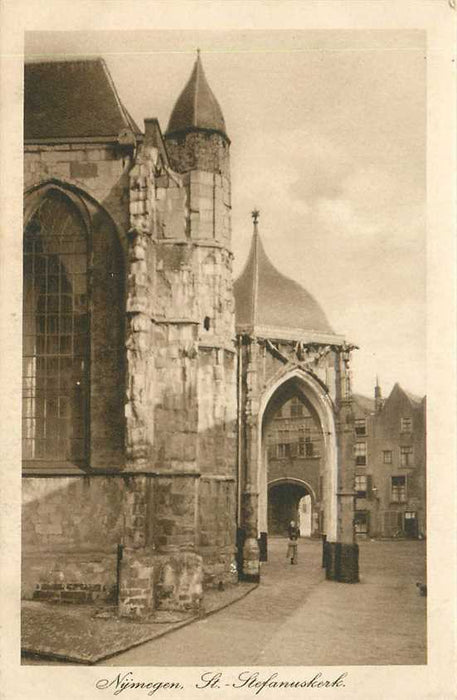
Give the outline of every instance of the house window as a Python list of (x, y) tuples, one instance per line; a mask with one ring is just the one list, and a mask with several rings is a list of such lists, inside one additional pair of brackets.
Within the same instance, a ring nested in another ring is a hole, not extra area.
[(113, 224), (103, 211), (92, 204), (88, 207), (74, 195), (69, 196), (58, 187), (48, 187), (38, 203), (24, 230), (23, 247), (23, 406), (22, 454), (25, 468), (34, 470), (67, 467), (117, 467), (124, 462), (124, 274), (121, 248)]
[(355, 430), (355, 434), (358, 436), (365, 436), (366, 434), (366, 419), (364, 418), (362, 419), (356, 419), (355, 422), (354, 426)]
[(406, 418), (402, 417), (401, 420), (401, 432), (404, 433), (411, 433), (412, 431), (412, 418)]
[(392, 464), (392, 450), (384, 450), (383, 453), (383, 463), (386, 464)]
[(355, 486), (356, 496), (359, 498), (366, 498), (367, 492), (367, 477), (364, 475), (355, 475)]
[(354, 526), (356, 534), (368, 534), (368, 529), (369, 513), (366, 511), (356, 511), (354, 514)]
[(290, 413), (291, 417), (301, 417), (303, 414), (303, 405), (298, 397), (294, 397), (291, 401), (290, 408)]
[(413, 462), (413, 450), (412, 446), (400, 446), (400, 462), (401, 466), (406, 466), (404, 467), (412, 466)]
[(25, 230), (24, 239), (23, 350), (23, 460), (33, 460), (84, 463), (87, 457), (88, 425), (87, 427), (89, 322), (88, 289), (88, 241), (86, 228), (78, 211), (66, 198), (57, 195), (44, 198)]
[(366, 465), (366, 443), (359, 442), (354, 444), (354, 453), (355, 457), (356, 465), (361, 466)]
[(290, 448), (290, 443), (279, 443), (277, 446), (277, 454), (278, 458), (284, 458), (290, 456), (291, 453)]
[(406, 476), (392, 476), (391, 479), (391, 498), (392, 502), (406, 502)]
[(298, 456), (305, 456), (305, 438), (303, 437), (299, 437), (298, 446)]

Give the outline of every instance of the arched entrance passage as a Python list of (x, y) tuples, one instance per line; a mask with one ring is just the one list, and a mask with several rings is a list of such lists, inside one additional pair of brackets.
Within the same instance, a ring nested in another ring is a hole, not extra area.
[(327, 392), (318, 380), (304, 370), (297, 367), (285, 372), (265, 390), (261, 398), (258, 417), (258, 427), (260, 438), (258, 442), (257, 463), (257, 472), (259, 489), (258, 508), (258, 532), (268, 532), (268, 459), (265, 436), (267, 428), (280, 407), (291, 397), (299, 396), (311, 414), (316, 424), (320, 426), (322, 437), (323, 453), (321, 457), (320, 491), (319, 496), (323, 517), (322, 531), (326, 534), (328, 542), (336, 542), (337, 538), (337, 448), (333, 404)]
[(313, 489), (304, 481), (294, 478), (283, 478), (268, 482), (268, 535), (286, 535), (289, 521), (294, 520), (299, 526), (301, 536), (309, 537), (313, 531), (312, 513), (313, 505), (317, 502)]

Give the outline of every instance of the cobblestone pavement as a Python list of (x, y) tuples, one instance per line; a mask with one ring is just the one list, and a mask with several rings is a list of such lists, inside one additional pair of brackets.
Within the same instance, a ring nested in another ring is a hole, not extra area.
[(294, 665), (298, 666), (426, 664), (426, 598), (420, 596), (415, 583), (425, 581), (425, 543), (413, 541), (368, 541), (360, 543), (360, 560), (361, 580), (359, 584), (343, 584), (326, 581), (321, 564), (321, 542), (301, 540), (299, 544), (299, 563), (293, 567), (285, 558), (286, 540), (271, 538), (269, 544), (269, 562), (262, 565), (262, 580), (260, 586), (244, 599), (208, 618), (196, 622), (154, 642), (147, 643), (101, 663), (113, 666), (243, 666), (250, 665), (267, 666)]
[(206, 615), (212, 614), (240, 599), (256, 588), (258, 584), (240, 583), (236, 586), (231, 586), (221, 591), (214, 589), (206, 592), (203, 607), (198, 615), (187, 612), (156, 611), (151, 617), (140, 621), (128, 620), (117, 616), (115, 606), (107, 607), (90, 605), (58, 604), (36, 601), (22, 601), (21, 634), (22, 663), (26, 665), (47, 664), (93, 664), (145, 642), (169, 633)]

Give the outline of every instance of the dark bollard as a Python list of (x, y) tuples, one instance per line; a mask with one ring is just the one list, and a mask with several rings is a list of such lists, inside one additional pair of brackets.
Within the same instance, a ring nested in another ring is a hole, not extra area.
[(259, 558), (260, 562), (268, 562), (268, 553), (267, 536), (267, 532), (261, 532), (258, 539), (259, 549)]
[(337, 574), (337, 580), (341, 582), (350, 583), (354, 583), (359, 582), (359, 548), (357, 544), (340, 544), (340, 559)]
[(326, 542), (325, 548), (326, 554), (326, 580), (337, 580), (337, 573), (339, 565), (340, 555), (340, 547), (339, 543), (331, 542)]
[(326, 549), (327, 541), (327, 537), (326, 535), (322, 535), (322, 568), (325, 568), (326, 566), (327, 553)]
[(358, 561), (359, 549), (357, 544), (349, 544), (337, 542), (326, 542), (325, 548), (326, 554), (326, 579), (347, 583), (355, 583), (359, 581), (359, 566)]
[(243, 572), (243, 550), (244, 544), (246, 537), (245, 528), (237, 528), (236, 537), (236, 560), (239, 580), (243, 579), (242, 578)]

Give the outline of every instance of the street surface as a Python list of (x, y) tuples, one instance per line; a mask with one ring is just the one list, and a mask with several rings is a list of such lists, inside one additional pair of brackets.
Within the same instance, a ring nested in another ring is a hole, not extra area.
[(326, 581), (321, 564), (322, 546), (320, 541), (300, 540), (298, 565), (291, 565), (285, 556), (287, 541), (281, 538), (271, 538), (269, 542), (269, 562), (262, 564), (261, 585), (242, 600), (207, 618), (102, 662), (104, 666), (292, 666), (426, 664), (426, 597), (419, 596), (416, 581), (425, 582), (425, 541), (360, 541), (360, 584), (345, 584)]

